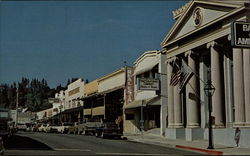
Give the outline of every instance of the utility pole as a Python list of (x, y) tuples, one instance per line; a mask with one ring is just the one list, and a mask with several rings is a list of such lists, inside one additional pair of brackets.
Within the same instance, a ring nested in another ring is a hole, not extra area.
[(18, 102), (19, 94), (19, 90), (17, 85), (16, 94), (17, 94), (16, 105), (16, 118), (15, 127), (17, 127), (18, 117), (18, 104), (19, 100)]

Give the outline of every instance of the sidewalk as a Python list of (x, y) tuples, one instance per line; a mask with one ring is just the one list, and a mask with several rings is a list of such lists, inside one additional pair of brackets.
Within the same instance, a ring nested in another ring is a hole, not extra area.
[(210, 150), (212, 149), (207, 149), (208, 143), (208, 141), (204, 140), (191, 141), (187, 141), (179, 139), (174, 140), (170, 139), (167, 139), (159, 135), (145, 132), (143, 135), (139, 134), (124, 134), (124, 137), (131, 141), (140, 142), (145, 143), (158, 145), (167, 147), (176, 148), (187, 150), (191, 150), (192, 151), (206, 154), (217, 155), (250, 155), (250, 148), (242, 148), (232, 147), (220, 145), (214, 145), (214, 148), (216, 149)]

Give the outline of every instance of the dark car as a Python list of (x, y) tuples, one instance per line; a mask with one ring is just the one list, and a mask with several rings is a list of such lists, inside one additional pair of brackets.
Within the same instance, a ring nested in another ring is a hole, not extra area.
[(120, 129), (116, 123), (112, 122), (108, 122), (104, 123), (99, 127), (96, 130), (96, 134), (95, 132), (96, 137), (106, 138), (109, 137), (116, 137), (121, 138), (122, 134), (122, 130)]
[(0, 135), (0, 155), (2, 156), (4, 154), (4, 150), (3, 141), (2, 137)]

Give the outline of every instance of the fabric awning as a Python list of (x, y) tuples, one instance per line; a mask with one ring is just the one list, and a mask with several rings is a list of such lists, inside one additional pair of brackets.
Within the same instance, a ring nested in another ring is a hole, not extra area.
[(87, 109), (84, 109), (84, 115), (91, 115), (91, 111), (92, 113), (91, 108)]
[(104, 115), (105, 113), (105, 108), (106, 107), (103, 106), (99, 107), (93, 108), (93, 113), (92, 111), (93, 114), (91, 115), (95, 116), (100, 115)]

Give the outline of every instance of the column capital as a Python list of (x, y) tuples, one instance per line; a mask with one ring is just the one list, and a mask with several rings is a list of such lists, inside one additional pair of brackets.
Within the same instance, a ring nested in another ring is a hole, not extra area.
[(228, 35), (228, 39), (230, 42), (231, 38), (231, 34)]
[(189, 51), (185, 52), (185, 57), (190, 57), (188, 56), (196, 55), (196, 53), (192, 50), (187, 50)]
[(169, 64), (174, 62), (179, 58), (175, 56), (170, 58), (169, 58), (164, 62), (167, 64)]
[(218, 45), (218, 43), (214, 41), (210, 41), (212, 42), (208, 42), (206, 46), (208, 48), (213, 48)]

